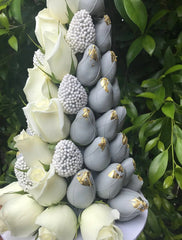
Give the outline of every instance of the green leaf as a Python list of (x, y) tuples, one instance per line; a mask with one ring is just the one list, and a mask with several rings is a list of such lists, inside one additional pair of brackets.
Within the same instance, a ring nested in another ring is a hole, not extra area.
[(159, 86), (155, 91), (154, 93), (156, 97), (156, 98), (153, 99), (154, 106), (156, 107), (156, 110), (159, 110), (161, 106), (164, 102), (165, 98), (165, 88), (163, 86)]
[(174, 119), (175, 109), (175, 104), (172, 102), (165, 102), (164, 106), (162, 108), (162, 112), (168, 117), (172, 119)]
[(162, 198), (162, 205), (164, 209), (168, 212), (172, 211), (171, 210), (171, 205), (169, 201), (165, 198)]
[(0, 0), (0, 10), (4, 9), (5, 8), (10, 4), (12, 0)]
[(125, 106), (127, 111), (127, 115), (130, 117), (132, 121), (138, 116), (138, 113), (136, 108), (132, 101), (128, 100), (130, 99), (125, 98), (121, 100), (121, 103)]
[(165, 68), (166, 69), (170, 68), (170, 67), (175, 65), (176, 61), (175, 57), (172, 51), (170, 45), (166, 50), (164, 56), (164, 64), (163, 64)]
[(9, 22), (7, 16), (3, 13), (1, 13), (0, 16), (0, 26), (1, 24), (4, 28), (9, 29)]
[(137, 97), (142, 97), (151, 99), (155, 99), (156, 97), (156, 95), (154, 93), (150, 92), (144, 92), (142, 93), (137, 95)]
[(143, 49), (142, 42), (142, 37), (137, 38), (134, 42), (133, 40), (133, 42), (129, 48), (127, 54), (126, 58), (127, 62), (127, 66), (129, 67), (129, 66), (141, 51)]
[(175, 176), (178, 184), (181, 189), (182, 189), (182, 168), (177, 167), (176, 169), (175, 167)]
[(182, 70), (182, 65), (180, 64), (176, 64), (178, 65), (175, 65), (168, 69), (164, 74), (165, 75), (167, 75), (177, 71)]
[(148, 223), (153, 232), (156, 232), (158, 235), (159, 236), (161, 231), (160, 224), (159, 226), (158, 217), (157, 219), (156, 214), (153, 213), (151, 209), (149, 209), (148, 212)]
[(152, 139), (146, 144), (145, 148), (145, 152), (148, 152), (155, 147), (159, 139), (159, 137), (155, 137), (157, 138)]
[(155, 157), (150, 165), (149, 170), (149, 180), (151, 185), (152, 185), (158, 181), (164, 174), (166, 170), (168, 163), (168, 150), (165, 150), (165, 151), (161, 153)]
[(14, 35), (12, 36), (11, 37), (8, 41), (9, 45), (16, 51), (18, 51), (18, 43), (17, 39)]
[(142, 44), (145, 51), (151, 56), (153, 53), (155, 49), (156, 45), (155, 40), (149, 35), (145, 35), (143, 38)]
[(126, 12), (123, 4), (123, 0), (114, 0), (114, 1), (116, 8), (120, 14), (122, 18), (123, 17), (125, 20), (125, 21), (129, 23), (130, 25), (133, 24), (133, 23), (128, 16)]
[(160, 82), (158, 79), (149, 78), (151, 79), (147, 79), (142, 82), (141, 87), (145, 88), (149, 88), (157, 86), (161, 83)]
[(170, 187), (173, 183), (173, 177), (172, 176), (168, 176), (167, 179), (166, 177), (163, 183), (163, 188), (166, 189)]
[(158, 144), (158, 146), (157, 146), (159, 150), (159, 151), (163, 152), (165, 149), (164, 143), (161, 141), (159, 141)]
[(0, 36), (8, 33), (9, 31), (5, 29), (0, 29)]
[(176, 136), (177, 137), (181, 138), (182, 140), (182, 129), (175, 124), (174, 127), (174, 133)]
[(181, 164), (182, 166), (182, 138), (177, 137), (177, 139), (175, 145), (175, 149), (176, 155), (178, 159), (178, 160)]
[(153, 201), (157, 208), (160, 210), (162, 202), (162, 201), (159, 195), (157, 194), (153, 199)]
[(177, 15), (178, 17), (182, 17), (182, 5), (180, 6), (175, 10), (177, 11)]
[(171, 76), (171, 80), (172, 79), (174, 83), (182, 83), (182, 75), (180, 74), (172, 74)]
[(140, 143), (140, 144), (142, 147), (143, 148), (147, 138), (146, 139), (145, 133), (147, 130), (148, 126), (148, 122), (147, 122), (145, 123), (144, 123), (142, 127), (140, 129), (138, 136)]
[(68, 14), (69, 22), (70, 23), (74, 15), (74, 14), (67, 3), (66, 2), (67, 6), (67, 10)]
[(18, 22), (21, 23), (23, 23), (21, 11), (21, 8), (22, 0), (13, 0), (11, 5), (10, 6), (10, 10), (14, 19)]
[(161, 10), (154, 15), (149, 22), (147, 29), (148, 29), (155, 23), (168, 13), (169, 13), (169, 10), (165, 9), (164, 9), (162, 10)]
[(148, 19), (146, 7), (145, 6), (141, 0), (123, 0), (125, 10), (130, 19), (138, 26), (142, 34), (143, 33), (144, 33), (147, 22), (147, 17)]

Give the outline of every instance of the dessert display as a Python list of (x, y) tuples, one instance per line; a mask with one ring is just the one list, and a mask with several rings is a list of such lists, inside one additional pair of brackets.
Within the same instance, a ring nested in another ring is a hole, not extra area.
[(111, 34), (112, 26), (111, 19), (105, 13), (104, 0), (93, 1), (89, 0), (71, 1), (47, 0), (47, 7), (37, 14), (35, 33), (41, 48), (35, 52), (33, 60), (33, 68), (28, 69), (28, 77), (24, 90), (28, 103), (23, 109), (27, 122), (27, 128), (14, 138), (18, 150), (14, 170), (17, 181), (0, 190), (0, 233), (10, 231), (12, 235), (19, 238), (32, 236), (36, 239), (45, 240), (71, 240), (76, 239), (78, 230), (83, 240), (99, 240), (110, 239), (117, 240), (126, 239), (120, 228), (116, 226), (115, 221), (128, 222), (144, 212), (148, 207), (148, 202), (140, 192), (143, 182), (142, 178), (135, 174), (136, 166), (134, 159), (129, 156), (129, 148), (127, 136), (121, 132), (126, 114), (126, 107), (120, 106), (120, 90), (118, 81), (116, 77), (117, 65), (117, 57), (112, 48), (112, 39)]

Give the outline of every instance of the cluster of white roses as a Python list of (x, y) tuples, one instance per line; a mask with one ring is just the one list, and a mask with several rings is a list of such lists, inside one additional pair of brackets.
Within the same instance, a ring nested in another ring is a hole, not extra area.
[[(0, 189), (0, 233), (10, 231), (13, 236), (22, 237), (37, 235), (39, 240), (73, 240), (76, 235), (78, 224), (77, 216), (71, 207), (63, 202), (60, 204), (67, 192), (67, 182), (65, 177), (72, 176), (80, 170), (83, 164), (83, 157), (78, 147), (71, 141), (65, 139), (70, 135), (73, 141), (84, 146), (92, 142), (96, 135), (96, 129), (95, 125), (92, 138), (87, 143), (83, 137), (88, 134), (82, 134), (77, 125), (71, 124), (70, 118), (65, 114), (79, 114), (89, 123), (90, 119), (95, 120), (91, 109), (85, 107), (87, 103), (87, 92), (81, 84), (82, 75), (86, 76), (84, 67), (81, 60), (77, 69), (77, 78), (79, 75), (80, 83), (75, 76), (69, 75), (77, 68), (77, 59), (75, 53), (87, 51), (93, 61), (97, 61), (99, 57), (97, 46), (88, 47), (95, 41), (95, 35), (102, 30), (100, 26), (103, 20), (104, 8), (104, 0), (47, 0), (47, 7), (37, 14), (35, 33), (41, 48), (35, 52), (33, 60), (34, 66), (28, 70), (28, 77), (24, 90), (28, 103), (23, 109), (27, 122), (27, 129), (14, 138), (18, 151), (15, 166), (15, 174), (18, 181)], [(114, 221), (120, 219), (119, 211), (101, 203), (91, 203), (81, 213), (79, 224), (83, 240), (123, 240), (123, 235), (120, 229), (116, 226)], [(113, 106), (117, 106), (119, 97), (117, 80), (113, 85), (104, 77), (98, 85), (104, 89), (105, 96), (113, 88), (110, 102), (104, 100), (103, 104), (107, 105), (105, 112)], [(113, 80), (116, 70), (116, 57), (114, 52), (110, 51), (103, 56), (101, 65), (103, 71), (108, 72), (108, 77)], [(110, 20), (106, 15), (103, 22), (109, 26), (109, 30), (105, 31), (106, 39), (101, 31), (102, 39), (97, 39), (100, 48), (104, 52), (111, 47), (110, 30)], [(114, 132), (116, 137), (117, 128), (123, 123), (123, 113), (116, 109), (109, 112), (109, 119), (118, 121)], [(75, 175), (84, 187), (92, 185), (89, 170)], [(84, 85), (89, 87), (91, 82), (89, 78), (91, 75), (94, 85), (100, 76), (100, 61), (97, 69), (88, 74), (88, 79), (84, 78)], [(114, 181), (122, 178), (124, 169), (117, 162), (115, 171), (111, 171), (112, 176), (107, 175)], [(96, 112), (97, 108), (104, 110), (95, 99), (95, 94), (89, 95), (89, 104)], [(145, 207), (143, 202), (139, 200), (136, 195), (133, 209), (138, 211), (136, 215)], [(119, 152), (127, 151), (125, 135), (118, 135), (118, 148), (121, 141), (124, 142)], [(97, 144), (103, 152), (107, 142), (103, 136)], [(101, 19), (95, 30), (92, 18), (89, 13)], [(104, 69), (106, 59), (111, 59), (113, 69)], [(79, 142), (82, 138), (74, 139), (76, 129), (82, 135), (83, 145)], [(84, 165), (89, 165), (90, 152), (88, 148), (84, 158), (88, 155)], [(129, 159), (132, 170), (128, 175), (132, 175), (134, 170), (133, 161)], [(74, 14), (74, 20), (67, 31), (67, 27)], [(117, 151), (111, 146), (109, 155)], [(59, 91), (56, 84), (61, 82)], [(86, 202), (84, 195), (79, 197)], [(132, 219), (129, 215), (125, 219)], [(68, 189), (70, 194), (71, 183)], [(129, 156), (128, 151), (124, 156)], [(85, 132), (89, 129), (81, 129)], [(112, 145), (117, 146), (115, 141)], [(114, 100), (114, 90), (116, 98)], [(105, 166), (109, 164), (109, 159)], [(82, 113), (78, 112), (81, 108)]]

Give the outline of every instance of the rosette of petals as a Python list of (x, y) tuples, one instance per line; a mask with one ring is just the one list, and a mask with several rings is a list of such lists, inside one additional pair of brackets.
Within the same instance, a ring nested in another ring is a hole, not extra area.
[(32, 186), (32, 181), (30, 181), (27, 177), (27, 172), (29, 168), (24, 160), (24, 158), (22, 154), (21, 153), (17, 153), (17, 159), (15, 163), (14, 169), (15, 175), (17, 179), (19, 184), (23, 189), (26, 192), (28, 192), (29, 187)]
[(47, 0), (47, 7), (49, 10), (52, 16), (57, 19), (60, 20), (61, 23), (64, 24), (68, 23), (71, 16), (69, 16), (69, 12), (74, 13), (78, 10), (78, 4), (79, 0)]
[(40, 136), (41, 139), (46, 142), (51, 143), (56, 143), (62, 139), (64, 139), (69, 135), (70, 123), (70, 122), (66, 115), (64, 114), (62, 105), (61, 104), (57, 98), (53, 98), (51, 99), (45, 99), (41, 101), (33, 102), (29, 103), (26, 107), (23, 108), (24, 113), (30, 126), (35, 133)]
[(12, 198), (13, 199), (8, 199), (2, 207), (0, 213), (0, 220), (4, 223), (6, 230), (10, 231), (12, 236), (18, 237), (16, 238), (18, 239), (25, 238), (30, 236), (38, 229), (38, 225), (35, 224), (35, 222), (36, 218), (40, 215), (43, 210), (43, 207), (38, 204), (32, 197), (26, 194), (20, 195), (22, 194), (19, 194)]
[(37, 166), (41, 164), (49, 165), (51, 162), (52, 158), (52, 154), (50, 150), (49, 149), (48, 144), (47, 144), (40, 139), (39, 136), (35, 135), (31, 136), (26, 132), (23, 130), (21, 133), (14, 138), (15, 144), (16, 142), (15, 147), (21, 152), (28, 167)]
[(83, 157), (80, 151), (77, 147), (72, 141), (68, 140), (62, 140), (56, 145), (55, 150), (53, 157), (52, 163), (55, 168), (56, 172), (59, 176), (66, 177), (68, 177), (74, 175), (77, 171), (81, 169), (83, 162)]
[(37, 39), (39, 42), (45, 53), (45, 60), (48, 64), (48, 68), (44, 69), (48, 74), (53, 75), (57, 79), (61, 81), (64, 75), (70, 72), (73, 65), (76, 67), (77, 63), (76, 57), (74, 55), (71, 49), (65, 40), (66, 31), (65, 27), (61, 24), (59, 20), (56, 19), (51, 16), (49, 10), (45, 8), (41, 11), (40, 11), (36, 17), (36, 25), (35, 32)]
[(69, 28), (66, 35), (66, 40), (69, 45), (72, 49), (74, 53), (80, 52), (82, 53), (90, 44), (95, 42), (95, 30), (93, 22), (91, 17), (88, 12), (84, 9), (77, 12), (72, 19), (71, 24), (70, 22)]
[(30, 187), (29, 187), (28, 191), (38, 203), (42, 206), (49, 206), (53, 204), (55, 204), (62, 200), (66, 193), (67, 184), (65, 179), (59, 176), (55, 173), (55, 169), (53, 165), (50, 165), (50, 167), (49, 171), (45, 171), (44, 167), (42, 166), (33, 167), (28, 170), (27, 174), (27, 178), (32, 182), (32, 186)]
[(64, 112), (68, 114), (75, 114), (82, 108), (86, 106), (87, 102), (87, 94), (84, 88), (80, 83), (77, 78), (71, 75), (67, 74), (68, 75), (65, 75), (59, 87), (58, 93), (58, 97), (59, 101), (62, 105), (64, 109)]
[(28, 102), (39, 101), (43, 100), (44, 99), (57, 98), (57, 88), (51, 81), (50, 77), (43, 72), (40, 68), (35, 66), (34, 68), (28, 69), (28, 78), (26, 82), (25, 86), (23, 90), (26, 96)]
[(74, 212), (69, 206), (65, 205), (58, 205), (56, 206), (52, 206), (44, 210), (37, 218), (35, 223), (40, 226), (39, 230), (39, 234), (38, 236), (40, 240), (73, 240), (75, 236), (77, 229), (77, 218)]

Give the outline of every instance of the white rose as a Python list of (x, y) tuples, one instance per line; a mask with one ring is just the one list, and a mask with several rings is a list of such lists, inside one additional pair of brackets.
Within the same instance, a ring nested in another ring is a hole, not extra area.
[(20, 186), (18, 182), (12, 182), (12, 183), (8, 185), (3, 188), (0, 188), (0, 197), (6, 194), (10, 193), (14, 193), (19, 192), (23, 190)]
[(36, 224), (37, 224), (44, 228), (44, 231), (39, 231), (39, 238), (42, 240), (47, 240), (47, 233), (49, 233), (49, 237), (48, 240), (53, 240), (56, 235), (56, 240), (73, 240), (77, 230), (77, 218), (75, 214), (71, 208), (66, 205), (59, 205), (57, 206), (48, 208), (37, 217)]
[(44, 227), (40, 227), (39, 230), (39, 235), (38, 240), (56, 240), (56, 235), (45, 228)]
[(33, 167), (29, 169), (27, 173), (27, 177), (33, 184), (33, 186), (28, 188), (28, 191), (40, 205), (45, 206), (51, 206), (49, 205), (55, 204), (62, 200), (66, 193), (67, 184), (65, 179), (55, 174), (55, 170), (53, 166), (51, 164), (48, 172), (45, 171), (43, 167)]
[(22, 237), (27, 237), (33, 233), (38, 227), (39, 226), (35, 224), (35, 221), (38, 215), (40, 215), (43, 210), (43, 207), (38, 204), (37, 202), (27, 195), (19, 195), (7, 201), (2, 207), (0, 211), (1, 213), (1, 220), (4, 224), (5, 228), (10, 231), (13, 236)]
[(48, 99), (53, 98), (57, 98), (58, 94), (58, 90), (56, 86), (52, 83), (50, 78), (42, 71), (37, 67), (35, 67), (27, 70), (29, 75), (26, 83), (24, 89), (23, 89), (26, 96), (28, 102), (38, 101), (43, 100), (47, 98)]
[(78, 9), (78, 4), (79, 0), (47, 0), (47, 7), (49, 10), (51, 14), (54, 18), (59, 19), (62, 24), (68, 23), (70, 19), (69, 18), (69, 8), (74, 14)]
[(89, 206), (89, 207), (85, 209), (81, 215), (80, 228), (83, 240), (105, 240), (109, 239), (116, 240), (121, 240), (123, 239), (123, 235), (120, 229), (114, 225), (114, 220), (115, 220), (119, 219), (119, 215), (120, 215), (118, 210), (110, 208), (110, 207), (104, 204), (93, 204)]
[(114, 240), (123, 240), (123, 234), (122, 234), (120, 229), (116, 226), (112, 224), (113, 225), (107, 226), (102, 227), (98, 234), (97, 239), (98, 240), (109, 240), (107, 239)]
[(68, 118), (66, 116), (63, 111), (63, 108), (58, 99), (54, 98), (55, 99), (50, 99), (50, 102), (48, 99), (40, 101), (41, 102), (34, 102), (30, 103), (25, 107), (23, 109), (25, 115), (32, 130), (38, 135), (39, 135), (42, 140), (49, 143), (55, 143), (61, 140), (66, 138), (69, 134), (70, 126), (70, 122)]
[(8, 228), (4, 221), (2, 216), (2, 212), (1, 210), (4, 204), (9, 200), (17, 197), (18, 196), (20, 195), (15, 192), (19, 192), (23, 190), (22, 189), (19, 185), (18, 182), (14, 182), (10, 184), (5, 187), (0, 189), (0, 233), (4, 233), (4, 232), (8, 231)]
[(40, 165), (40, 162), (47, 165), (51, 163), (52, 159), (52, 154), (49, 149), (47, 144), (40, 139), (37, 135), (31, 136), (28, 134), (23, 130), (20, 134), (15, 137), (14, 139), (16, 143), (15, 145), (22, 154), (27, 165), (29, 167)]
[(68, 44), (66, 43), (65, 38), (66, 32), (67, 32), (63, 25), (60, 24), (60, 21), (53, 18), (52, 17), (49, 12), (48, 9), (43, 9), (43, 10), (39, 12), (36, 18), (36, 24), (35, 33), (38, 40), (45, 52), (45, 60), (48, 63), (50, 70), (49, 74), (53, 74), (58, 80), (62, 80), (63, 76), (71, 72), (72, 67), (76, 68), (77, 62), (76, 58)]

